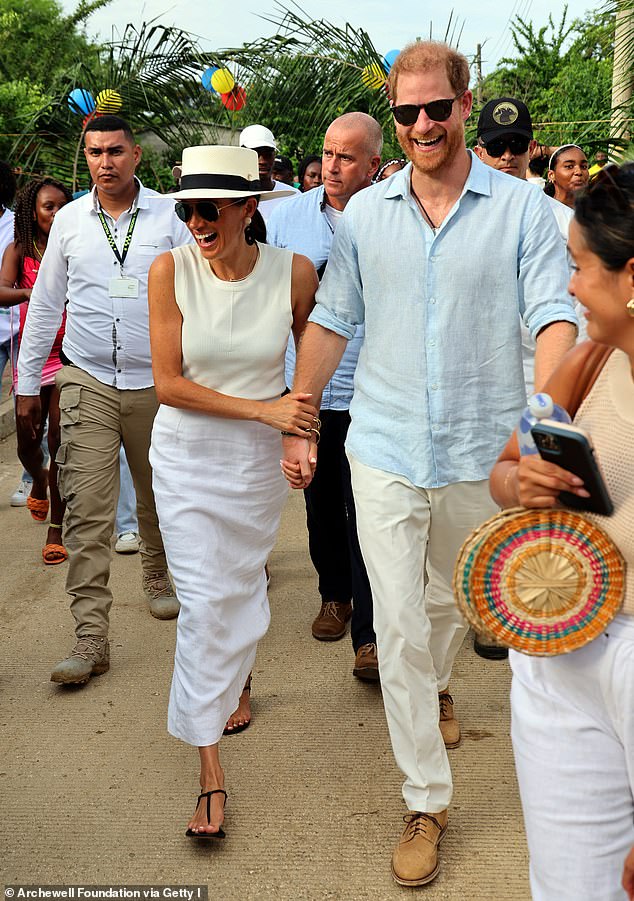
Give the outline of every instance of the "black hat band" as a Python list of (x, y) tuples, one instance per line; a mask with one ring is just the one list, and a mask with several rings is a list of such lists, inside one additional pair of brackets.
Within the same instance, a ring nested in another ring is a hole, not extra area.
[(259, 192), (262, 190), (259, 179), (251, 181), (240, 176), (230, 175), (217, 175), (197, 174), (181, 176), (180, 185), (180, 190), (203, 189), (212, 189)]

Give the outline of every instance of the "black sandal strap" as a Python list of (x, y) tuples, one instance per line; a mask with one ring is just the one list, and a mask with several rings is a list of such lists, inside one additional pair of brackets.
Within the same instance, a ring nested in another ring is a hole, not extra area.
[(202, 793), (198, 795), (197, 807), (201, 799), (206, 798), (207, 800), (207, 816), (208, 826), (210, 823), (210, 812), (211, 796), (215, 794), (219, 793), (224, 795), (224, 802), (226, 805), (227, 796), (227, 792), (222, 789), (217, 789)]

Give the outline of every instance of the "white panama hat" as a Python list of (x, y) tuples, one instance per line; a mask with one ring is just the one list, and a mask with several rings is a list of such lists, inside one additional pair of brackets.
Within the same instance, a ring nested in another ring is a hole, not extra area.
[(262, 200), (294, 195), (295, 191), (276, 190), (272, 191), (264, 191), (260, 188), (257, 153), (253, 150), (241, 147), (213, 145), (201, 145), (184, 148), (182, 155), (182, 165), (173, 169), (174, 176), (180, 179), (180, 187), (177, 192), (161, 195), (174, 200), (219, 199), (257, 196)]

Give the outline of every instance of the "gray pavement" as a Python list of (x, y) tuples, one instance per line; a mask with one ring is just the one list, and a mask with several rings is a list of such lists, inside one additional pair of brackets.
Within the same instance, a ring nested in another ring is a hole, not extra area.
[(13, 436), (0, 443), (0, 527), (4, 539), (0, 588), (0, 722), (2, 727), (0, 857), (1, 881), (10, 884), (208, 884), (210, 899), (385, 901), (415, 896), (428, 901), (528, 901), (527, 858), (509, 738), (508, 665), (480, 660), (466, 641), (457, 661), (451, 688), (465, 739), (451, 754), (456, 787), (448, 832), (441, 849), (441, 874), (432, 885), (416, 890), (397, 887), (390, 876), (390, 854), (402, 828), (401, 778), (391, 753), (379, 688), (353, 679), (351, 642), (319, 643), (310, 637), (310, 624), (318, 608), (317, 582), (308, 559), (302, 497), (291, 495), (271, 563), (272, 627), (259, 649), (253, 684), (253, 724), (248, 730), (221, 743), (228, 799), (225, 841), (203, 846), (183, 836), (197, 793), (196, 751), (168, 736), (165, 723), (176, 623), (152, 620), (142, 597), (139, 556), (114, 556), (111, 580), (115, 598), (111, 614), (112, 670), (81, 689), (63, 689), (49, 682), (50, 667), (72, 647), (73, 627), (64, 590), (65, 566), (44, 567), (40, 553), (46, 531), (23, 509), (11, 509), (7, 501), (20, 475)]

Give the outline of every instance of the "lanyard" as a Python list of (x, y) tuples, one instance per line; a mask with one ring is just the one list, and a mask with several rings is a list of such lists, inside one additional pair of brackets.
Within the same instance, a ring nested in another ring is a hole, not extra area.
[(108, 241), (120, 266), (121, 273), (123, 276), (123, 265), (127, 255), (131, 241), (139, 211), (137, 208), (131, 218), (123, 246), (123, 252), (120, 253), (104, 215), (102, 211), (99, 211), (98, 215)]

